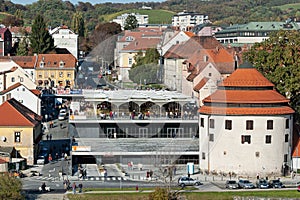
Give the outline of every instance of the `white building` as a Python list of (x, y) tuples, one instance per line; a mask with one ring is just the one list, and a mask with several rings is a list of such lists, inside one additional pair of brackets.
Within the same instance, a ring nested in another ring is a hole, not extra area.
[(172, 26), (177, 29), (179, 30), (186, 31), (190, 31), (194, 27), (197, 25), (202, 24), (209, 22), (208, 20), (208, 16), (206, 15), (201, 14), (193, 12), (189, 12), (183, 11), (184, 12), (180, 12), (172, 17)]
[(66, 26), (64, 25), (55, 28), (49, 31), (50, 34), (54, 40), (54, 45), (58, 48), (64, 48), (68, 50), (77, 60), (78, 58), (78, 35), (76, 34)]
[(24, 69), (11, 59), (7, 58), (3, 58), (5, 59), (0, 59), (0, 91), (4, 90), (18, 82), (22, 83), (25, 86), (29, 89), (36, 89), (36, 84), (35, 84), (31, 74), (30, 74)]
[(200, 150), (199, 155), (200, 169), (210, 172), (223, 172), (227, 173), (232, 172), (239, 175), (254, 175), (259, 174), (264, 177), (281, 173), (283, 169), (288, 170), (291, 165), (292, 132), (293, 116), (294, 110), (288, 106), (289, 100), (274, 90), (274, 85), (269, 81), (252, 66), (249, 64), (243, 64), (230, 76), (218, 85), (219, 87), (217, 91), (203, 100), (204, 104), (200, 109), (199, 130), (199, 142)]
[(121, 25), (122, 30), (124, 30), (125, 22), (128, 16), (131, 15), (136, 17), (138, 25), (144, 24), (148, 24), (149, 23), (149, 19), (148, 15), (142, 15), (138, 13), (132, 13), (130, 14), (127, 13), (123, 14), (121, 16), (117, 16), (117, 18), (112, 20), (114, 21), (113, 22), (117, 23)]
[(39, 98), (40, 92), (37, 91), (39, 90), (30, 90), (22, 84), (20, 83), (15, 83), (15, 84), (0, 92), (0, 104), (1, 104), (10, 99), (13, 98), (15, 99), (34, 112), (39, 115), (41, 115), (41, 99)]

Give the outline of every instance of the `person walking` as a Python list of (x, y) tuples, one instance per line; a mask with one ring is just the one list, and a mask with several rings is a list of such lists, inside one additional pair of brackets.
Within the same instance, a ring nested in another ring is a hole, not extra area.
[(76, 194), (76, 187), (77, 187), (75, 182), (73, 182), (72, 186), (73, 194)]
[(83, 184), (81, 183), (78, 185), (79, 189), (79, 193), (82, 193)]

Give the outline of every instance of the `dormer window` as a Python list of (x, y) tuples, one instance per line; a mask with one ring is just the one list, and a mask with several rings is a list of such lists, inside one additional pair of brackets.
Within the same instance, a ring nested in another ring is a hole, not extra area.
[(42, 60), (40, 63), (40, 67), (43, 68), (45, 64)]
[(203, 59), (205, 61), (203, 62), (208, 62), (208, 56), (205, 55)]
[(128, 36), (124, 39), (127, 41), (133, 41), (133, 37), (132, 36)]
[(59, 65), (60, 67), (64, 67), (65, 63), (62, 61), (60, 61)]

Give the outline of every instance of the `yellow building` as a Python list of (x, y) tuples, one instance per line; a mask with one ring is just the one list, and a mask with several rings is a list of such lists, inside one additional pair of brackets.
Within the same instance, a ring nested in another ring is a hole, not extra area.
[(36, 84), (40, 87), (65, 87), (67, 86), (71, 88), (75, 85), (76, 68), (77, 64), (77, 59), (71, 54), (39, 54), (35, 68), (35, 73), (36, 79), (35, 77)]
[(3, 103), (0, 107), (0, 147), (14, 147), (19, 153), (22, 157), (27, 159), (27, 165), (33, 165), (36, 159), (37, 155), (37, 147), (42, 135), (42, 116), (38, 115), (26, 107), (16, 100), (12, 98)]

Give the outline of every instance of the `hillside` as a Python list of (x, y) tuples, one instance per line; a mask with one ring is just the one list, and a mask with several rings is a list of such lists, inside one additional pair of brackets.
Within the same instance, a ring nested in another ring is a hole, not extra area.
[(126, 10), (119, 12), (107, 15), (104, 15), (103, 17), (105, 21), (111, 21), (118, 16), (119, 16), (125, 13), (137, 13), (150, 16), (149, 17), (149, 23), (152, 24), (171, 24), (172, 22), (172, 17), (175, 13), (175, 12), (164, 10), (149, 10), (133, 9), (129, 9), (131, 10)]

